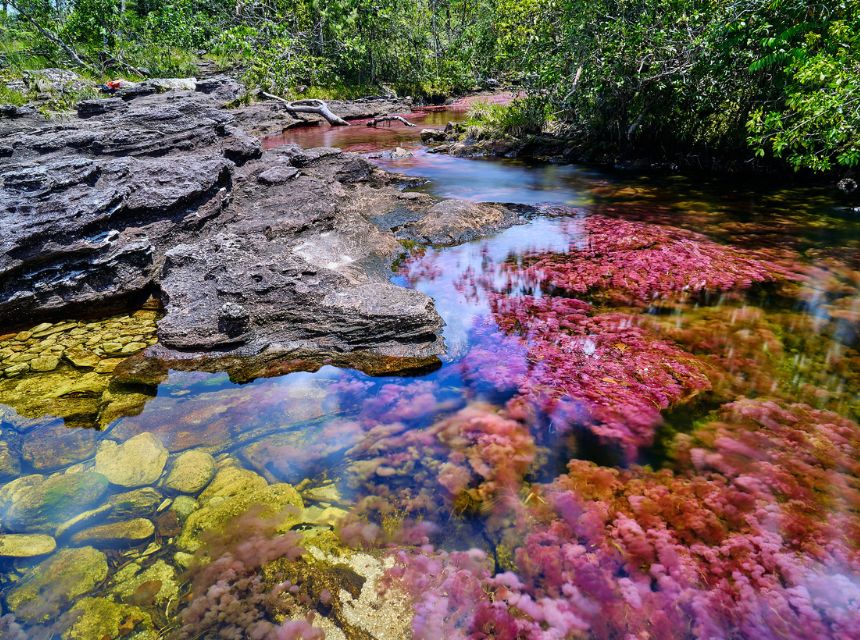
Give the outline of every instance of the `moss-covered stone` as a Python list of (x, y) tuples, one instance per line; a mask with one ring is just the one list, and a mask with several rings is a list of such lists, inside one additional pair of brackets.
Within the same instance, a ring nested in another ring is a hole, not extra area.
[(144, 432), (120, 444), (112, 441), (104, 441), (100, 444), (95, 460), (95, 469), (106, 477), (113, 484), (129, 487), (148, 485), (157, 481), (165, 466), (168, 456), (167, 450), (156, 436), (148, 432)]
[(19, 558), (34, 557), (48, 554), (52, 552), (56, 549), (56, 543), (53, 537), (42, 534), (0, 534), (0, 557), (15, 557)]
[(189, 450), (179, 455), (174, 462), (170, 472), (165, 481), (165, 487), (180, 493), (195, 494), (204, 489), (213, 477), (215, 470), (215, 460), (208, 452), (197, 450)]
[(111, 592), (122, 602), (142, 606), (155, 604), (161, 607), (171, 601), (175, 602), (179, 594), (179, 587), (176, 580), (176, 572), (175, 568), (160, 558), (150, 566), (143, 568), (141, 562), (130, 563), (121, 569), (113, 576)]
[(20, 619), (30, 623), (42, 623), (50, 620), (66, 609), (72, 600), (90, 591), (106, 578), (108, 569), (106, 558), (103, 553), (91, 547), (83, 547), (72, 549), (64, 549), (37, 565), (24, 577), (20, 583), (7, 594), (6, 601), (7, 607)]
[(177, 540), (177, 547), (187, 551), (195, 551), (201, 546), (202, 536), (207, 532), (220, 530), (236, 517), (252, 508), (258, 508), (262, 517), (270, 517), (281, 516), (277, 530), (282, 532), (299, 522), (303, 503), (299, 494), (291, 485), (283, 483), (268, 485), (264, 478), (252, 472), (234, 467), (226, 467), (218, 471), (210, 484), (201, 494), (199, 498), (201, 508), (189, 515)]
[(52, 532), (60, 524), (91, 506), (103, 496), (108, 486), (107, 479), (99, 473), (85, 471), (58, 475), (40, 481), (36, 480), (29, 486), (15, 492), (9, 497), (4, 525), (7, 530), (15, 532), (35, 531), (40, 532)]
[(72, 618), (76, 620), (62, 636), (64, 640), (101, 640), (105, 638), (123, 638), (127, 640), (157, 640), (158, 634), (154, 629), (150, 615), (139, 607), (117, 603), (105, 598), (83, 598), (72, 608)]
[(148, 539), (154, 535), (155, 527), (152, 521), (144, 518), (136, 518), (131, 520), (104, 524), (85, 529), (73, 535), (71, 540), (73, 544), (84, 544), (89, 543), (99, 547), (106, 546), (116, 546), (133, 545)]

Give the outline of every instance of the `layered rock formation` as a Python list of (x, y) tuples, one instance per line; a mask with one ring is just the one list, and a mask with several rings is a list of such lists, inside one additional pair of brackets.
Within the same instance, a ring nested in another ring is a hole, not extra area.
[(241, 89), (235, 83), (211, 81), (199, 92), (175, 91), (81, 103), (78, 118), (63, 122), (37, 121), (32, 115), (0, 121), (5, 140), (0, 162), (0, 326), (19, 327), (49, 318), (104, 314), (155, 294), (167, 310), (159, 325), (159, 345), (146, 353), (181, 369), (189, 360), (236, 368), (240, 359), (246, 378), (262, 374), (273, 359), (296, 358), (342, 363), (359, 353), (365, 369), (390, 370), (432, 364), (444, 348), (438, 336), (442, 322), (427, 295), (391, 284), (391, 262), (402, 250), (398, 239), (455, 243), (521, 220), (526, 211), (495, 205), (468, 205), (400, 192), (396, 176), (380, 171), (362, 157), (332, 149), (303, 150), (292, 145), (264, 153), (258, 141), (233, 123), (248, 116), (221, 106)]

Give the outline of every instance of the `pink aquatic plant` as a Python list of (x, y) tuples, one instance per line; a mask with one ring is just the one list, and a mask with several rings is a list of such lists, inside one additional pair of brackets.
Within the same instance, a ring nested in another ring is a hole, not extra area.
[(681, 442), (677, 453), (682, 465), (677, 473), (634, 467), (620, 471), (577, 460), (569, 462), (568, 472), (542, 488), (542, 498), (531, 503), (532, 520), (515, 547), (513, 573), (495, 572), (481, 554), (445, 553), (426, 546), (411, 553), (399, 552), (389, 578), (408, 590), (416, 603), (416, 637), (542, 639), (587, 638), (784, 638), (849, 640), (860, 636), (860, 510), (858, 506), (860, 426), (836, 414), (797, 404), (785, 405), (770, 401), (742, 400), (722, 408), (718, 417)]
[(584, 235), (572, 244), (568, 253), (536, 255), (529, 260), (526, 276), (543, 285), (578, 295), (594, 294), (605, 300), (621, 304), (647, 303), (656, 298), (686, 297), (703, 292), (721, 292), (747, 288), (755, 284), (794, 276), (793, 272), (763, 253), (759, 255), (717, 243), (700, 234), (676, 227), (591, 215), (582, 222)]
[(478, 343), (461, 363), (464, 376), (478, 388), (489, 385), (500, 392), (515, 392), (520, 398), (548, 416), (552, 426), (565, 431), (576, 426), (586, 427), (605, 442), (619, 445), (627, 460), (634, 460), (640, 448), (651, 444), (663, 410), (686, 401), (710, 386), (703, 362), (670, 343), (660, 340), (636, 324), (634, 317), (617, 313), (593, 315), (591, 305), (575, 299), (525, 296), (509, 298), (498, 295), (490, 298), (497, 331), (490, 322), (477, 326)]
[[(179, 612), (182, 625), (178, 633), (179, 639), (220, 638), (227, 640), (322, 640), (324, 633), (312, 625), (312, 615), (307, 613), (313, 605), (299, 585), (285, 581), (275, 585), (268, 584), (263, 577), (263, 565), (281, 559), (295, 561), (304, 554), (301, 535), (295, 532), (276, 534), (273, 523), (261, 518), (253, 510), (240, 516), (219, 535), (213, 535), (198, 554), (198, 563), (192, 569), (192, 586), (189, 604)], [(281, 624), (275, 621), (285, 617), (289, 618)]]
[[(483, 403), (474, 403), (424, 428), (407, 428), (401, 423), (378, 425), (367, 432), (365, 438), (347, 453), (352, 462), (349, 469), (351, 484), (385, 500), (368, 500), (363, 505), (364, 512), (376, 512), (380, 521), (389, 513), (378, 513), (392, 500), (408, 513), (436, 515), (441, 509), (446, 517), (451, 512), (488, 512), (503, 495), (517, 492), (536, 455), (534, 439), (526, 425)], [(342, 533), (362, 547), (374, 543), (378, 533), (355, 521)]]

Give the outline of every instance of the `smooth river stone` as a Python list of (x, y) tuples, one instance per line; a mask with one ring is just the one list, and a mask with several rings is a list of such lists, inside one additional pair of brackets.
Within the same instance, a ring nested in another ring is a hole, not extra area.
[(142, 517), (127, 521), (105, 524), (82, 530), (72, 536), (71, 540), (74, 544), (89, 543), (97, 546), (110, 545), (134, 544), (152, 537), (155, 532), (154, 524), (149, 520)]
[(56, 549), (56, 542), (52, 536), (41, 534), (8, 534), (6, 535), (0, 535), (0, 557), (12, 557), (21, 558), (34, 557), (51, 553)]
[(27, 476), (19, 480), (27, 482), (27, 486), (14, 490), (5, 502), (6, 512), (4, 527), (10, 532), (53, 532), (57, 526), (87, 509), (102, 498), (108, 486), (107, 478), (94, 471), (62, 474), (45, 479), (34, 480), (42, 476)]
[(166, 487), (180, 493), (195, 494), (205, 488), (212, 478), (215, 472), (215, 460), (208, 452), (197, 450), (188, 450), (177, 457), (165, 482)]
[(53, 619), (66, 609), (70, 601), (90, 591), (107, 577), (108, 568), (105, 554), (90, 546), (78, 548), (61, 550), (36, 566), (7, 594), (6, 601), (8, 609), (15, 614), (18, 619), (30, 623), (43, 623)]
[(91, 458), (96, 450), (97, 434), (94, 430), (76, 427), (68, 427), (61, 424), (50, 424), (27, 432), (23, 438), (22, 451), (22, 457), (36, 471), (49, 471), (70, 465)]
[(153, 484), (161, 476), (168, 457), (168, 452), (159, 439), (151, 433), (145, 431), (121, 444), (111, 441), (105, 441), (100, 444), (95, 460), (95, 470), (103, 474), (112, 484), (129, 487), (133, 487)]

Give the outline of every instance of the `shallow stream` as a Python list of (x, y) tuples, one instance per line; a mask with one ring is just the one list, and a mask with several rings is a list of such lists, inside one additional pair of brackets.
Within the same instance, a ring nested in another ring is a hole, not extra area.
[[(400, 146), (409, 157), (374, 160), (388, 169), (429, 180), (421, 189), (441, 197), (540, 205), (540, 213), (524, 224), (455, 248), (406, 247), (391, 279), (431, 295), (445, 323), (446, 356), (438, 370), (415, 376), (377, 377), (330, 367), (236, 384), (222, 374), (174, 372), (156, 389), (112, 385), (112, 367), (154, 341), (157, 308), (97, 321), (71, 320), (0, 337), (0, 579), (6, 636), (94, 638), (218, 637), (215, 628), (233, 628), (242, 615), (212, 619), (176, 612), (206, 604), (185, 587), (186, 571), (212, 531), (256, 503), (265, 511), (298, 505), (287, 528), (339, 536), (337, 544), (365, 549), (388, 569), (392, 589), (409, 595), (418, 615), (410, 626), (416, 638), (721, 637), (756, 638), (860, 638), (860, 299), (860, 221), (822, 190), (723, 180), (610, 173), (576, 166), (457, 158), (428, 152), (418, 137), (422, 127), (443, 127), (456, 113), (409, 114), (419, 127), (298, 128), (265, 143), (337, 146), (372, 155)], [(372, 596), (293, 578), (304, 596), (276, 610), (332, 613), (326, 637), (408, 637), (409, 619), (385, 623), (384, 609), (359, 604)]]

